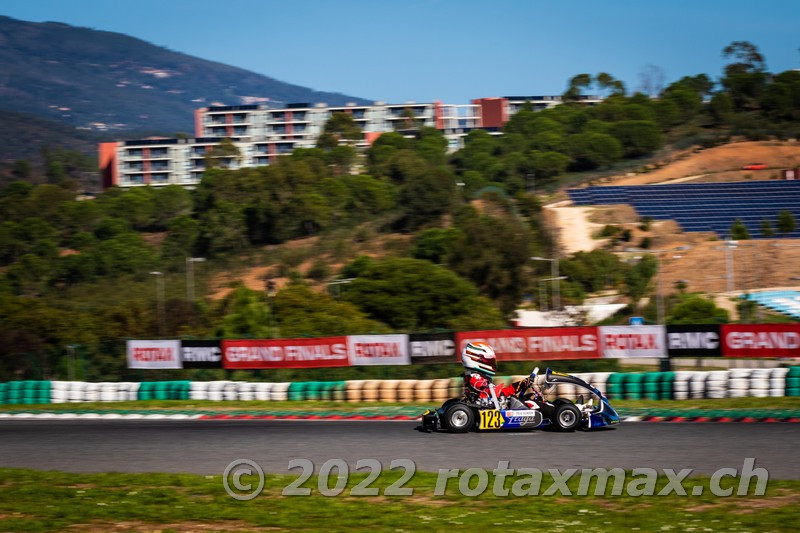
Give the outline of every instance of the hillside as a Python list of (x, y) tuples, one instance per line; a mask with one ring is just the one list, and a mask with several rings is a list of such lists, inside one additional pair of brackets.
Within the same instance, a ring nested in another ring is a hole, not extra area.
[(18, 159), (28, 159), (39, 160), (42, 147), (47, 146), (73, 150), (86, 154), (96, 154), (97, 142), (101, 139), (97, 134), (89, 131), (79, 130), (72, 126), (57, 121), (39, 117), (29, 114), (0, 109), (0, 123), (4, 124), (0, 132), (0, 162)]
[(369, 103), (365, 100), (336, 93), (323, 92), (287, 83), (242, 69), (172, 51), (126, 35), (72, 26), (55, 22), (33, 23), (0, 16), (0, 108), (11, 109), (98, 130), (158, 130), (166, 132), (191, 131), (193, 109), (214, 103), (234, 105), (252, 101), (328, 103), (336, 105), (348, 102)]
[[(706, 149), (696, 149), (674, 152), (664, 161), (658, 164), (658, 168), (644, 174), (611, 178), (600, 184), (605, 185), (637, 185), (662, 183), (676, 180), (697, 182), (779, 179), (781, 169), (796, 168), (800, 165), (800, 143), (794, 142), (766, 141), (750, 141), (748, 142), (735, 142)], [(763, 170), (743, 170), (742, 167), (752, 163), (763, 163), (768, 167)]]

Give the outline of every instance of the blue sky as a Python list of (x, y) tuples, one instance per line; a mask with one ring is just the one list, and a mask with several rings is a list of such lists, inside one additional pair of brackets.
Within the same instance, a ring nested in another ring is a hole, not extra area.
[(733, 40), (750, 40), (765, 56), (772, 73), (800, 67), (800, 0), (614, 0), (600, 1), (476, 0), (302, 0), (286, 1), (254, 0), (0, 0), (0, 14), (31, 21), (57, 21), (79, 26), (124, 33), (184, 53), (241, 67), (290, 83), (389, 102), (441, 100), (448, 103), (467, 103), (470, 99), (487, 96), (560, 94), (572, 74), (606, 72), (624, 81), (630, 90), (639, 88), (642, 68), (650, 64), (662, 68), (668, 81), (700, 73), (719, 76), (725, 63), (720, 51)]

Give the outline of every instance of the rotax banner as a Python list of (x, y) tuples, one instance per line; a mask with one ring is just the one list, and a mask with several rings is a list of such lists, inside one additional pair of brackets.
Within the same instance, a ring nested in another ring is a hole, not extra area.
[(355, 335), (347, 337), (350, 366), (395, 365), (407, 365), (411, 363), (408, 351), (408, 334), (395, 334), (393, 335)]
[(456, 333), (456, 342), (459, 354), (468, 342), (477, 341), (485, 342), (493, 347), (499, 360), (554, 360), (599, 358), (601, 354), (598, 339), (598, 327), (567, 327), (565, 328), (524, 328), (509, 330), (482, 330)]
[(602, 357), (607, 358), (663, 358), (667, 355), (664, 344), (665, 332), (664, 326), (598, 326), (602, 347)]
[(290, 339), (248, 340), (222, 340), (223, 360), (223, 367), (229, 369), (308, 368), (333, 367), (349, 366), (347, 336), (337, 337)]
[(800, 357), (800, 324), (727, 324), (721, 326), (722, 342), (722, 354), (726, 357)]
[(127, 340), (127, 352), (128, 368), (135, 369), (182, 369), (182, 364), (180, 350), (180, 341), (176, 340)]

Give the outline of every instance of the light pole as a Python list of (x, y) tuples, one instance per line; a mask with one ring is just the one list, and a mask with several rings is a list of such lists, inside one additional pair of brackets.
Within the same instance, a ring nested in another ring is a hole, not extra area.
[(635, 249), (629, 250), (634, 252), (651, 254), (655, 256), (657, 262), (656, 283), (656, 299), (657, 321), (659, 325), (663, 325), (665, 312), (662, 288), (662, 263), (660, 254), (667, 252), (685, 251), (691, 248), (690, 246), (682, 246), (677, 248), (669, 249), (650, 250), (640, 249)]
[[(539, 280), (540, 288), (540, 296), (541, 302), (545, 305), (545, 309), (539, 309), (544, 312), (547, 312), (546, 305), (546, 298), (542, 297), (542, 293), (546, 295), (546, 290), (544, 289), (546, 282), (554, 282), (562, 280), (568, 279), (567, 276), (560, 276), (556, 277), (546, 278)], [(552, 309), (555, 311), (556, 309)]]
[(201, 262), (205, 262), (207, 258), (201, 257), (187, 257), (186, 260), (187, 292), (187, 300), (190, 302), (194, 302), (195, 298), (194, 271), (193, 263)]
[(153, 271), (149, 274), (156, 276), (157, 307), (157, 313), (159, 325), (159, 330), (161, 337), (165, 336), (165, 305), (164, 301), (165, 297), (164, 292), (164, 276), (162, 272), (158, 271)]
[(557, 311), (560, 310), (560, 286), (559, 281), (562, 279), (566, 279), (559, 276), (559, 258), (547, 258), (535, 256), (530, 258), (532, 261), (547, 261), (551, 262), (551, 276), (550, 280), (552, 280), (554, 285), (553, 292), (553, 310)]
[(715, 249), (721, 249), (725, 251), (726, 277), (727, 277), (726, 292), (731, 292), (735, 291), (735, 280), (734, 263), (733, 250), (737, 247), (738, 241), (732, 240), (726, 240), (724, 246), (720, 247), (715, 247)]

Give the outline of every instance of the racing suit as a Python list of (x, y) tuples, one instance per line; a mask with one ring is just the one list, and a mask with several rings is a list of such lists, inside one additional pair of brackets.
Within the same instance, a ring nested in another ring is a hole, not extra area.
[[(490, 404), (491, 400), (490, 385), (492, 381), (491, 377), (486, 376), (476, 371), (468, 370), (464, 375), (464, 388), (465, 394), (477, 393), (480, 403)], [(509, 396), (515, 393), (513, 386), (509, 385), (498, 384), (495, 388), (495, 393), (498, 397), (501, 395)]]

